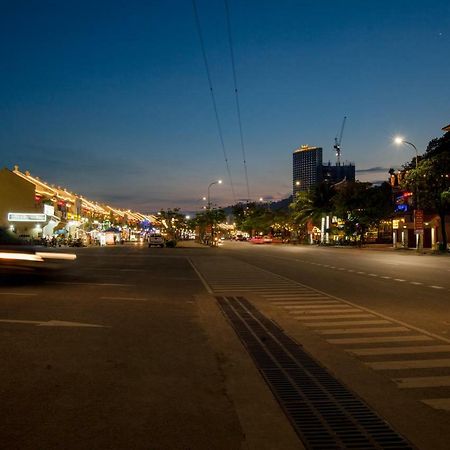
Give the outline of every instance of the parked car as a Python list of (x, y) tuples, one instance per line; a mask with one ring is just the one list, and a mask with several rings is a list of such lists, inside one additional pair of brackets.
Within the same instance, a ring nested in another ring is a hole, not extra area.
[(149, 242), (148, 246), (151, 247), (153, 246), (164, 247), (164, 238), (159, 234), (150, 234), (148, 242)]
[(272, 243), (272, 237), (267, 235), (263, 236), (256, 236), (250, 239), (250, 242), (254, 244), (268, 244)]
[(264, 244), (264, 241), (262, 236), (253, 236), (249, 241), (250, 243), (255, 244)]

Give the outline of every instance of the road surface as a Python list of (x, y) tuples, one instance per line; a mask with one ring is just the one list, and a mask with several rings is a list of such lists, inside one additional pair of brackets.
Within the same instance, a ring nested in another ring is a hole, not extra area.
[(336, 379), (418, 449), (447, 449), (450, 438), (450, 313), (450, 258), (399, 252), (295, 246), (258, 246), (240, 242), (226, 242), (223, 247), (162, 249), (133, 246), (76, 249), (78, 260), (65, 270), (42, 278), (28, 277), (20, 282), (3, 280), (0, 289), (0, 353), (4, 362), (0, 370), (0, 400), (2, 404), (0, 440), (6, 448), (29, 449), (129, 448), (138, 449), (302, 449), (302, 442), (263, 377), (219, 306), (217, 298), (244, 297), (258, 312), (275, 322)]

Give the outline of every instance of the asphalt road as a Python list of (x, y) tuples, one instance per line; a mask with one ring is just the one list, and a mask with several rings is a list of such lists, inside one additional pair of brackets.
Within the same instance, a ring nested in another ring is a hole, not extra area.
[(279, 324), (338, 379), (343, 382), (420, 449), (446, 449), (450, 440), (450, 329), (450, 259), (446, 257), (397, 252), (313, 247), (261, 246), (228, 242), (221, 248), (161, 249), (133, 246), (77, 249), (78, 260), (63, 270), (42, 278), (28, 277), (18, 282), (3, 279), (0, 289), (0, 354), (4, 362), (0, 369), (0, 447), (11, 449), (268, 449), (303, 448), (294, 431), (215, 302), (214, 295), (244, 295), (260, 310)]
[[(273, 448), (275, 441), (286, 449), (302, 447), (293, 431), (211, 299), (190, 263), (187, 250), (124, 246), (120, 247), (70, 249), (78, 254), (76, 262), (59, 271), (42, 277), (27, 275), (21, 279), (3, 277), (0, 287), (0, 356), (0, 449), (208, 449)], [(193, 252), (209, 252), (202, 249)]]

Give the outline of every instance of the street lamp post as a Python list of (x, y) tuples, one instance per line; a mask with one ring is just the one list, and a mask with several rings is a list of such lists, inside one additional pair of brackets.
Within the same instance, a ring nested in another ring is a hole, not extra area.
[[(416, 146), (412, 143), (403, 139), (402, 137), (397, 137), (393, 140), (397, 145), (406, 144), (413, 148), (415, 153), (415, 167), (417, 171), (418, 165), (418, 150)], [(420, 232), (415, 234), (417, 235), (416, 242), (416, 250), (418, 251), (422, 248), (422, 244), (421, 233), (423, 233), (423, 229), (422, 229), (420, 234)], [(420, 210), (419, 193), (419, 189), (416, 185), (416, 215), (418, 210)]]
[[(212, 186), (218, 184), (222, 184), (222, 180), (217, 180), (212, 182), (208, 185), (207, 194), (207, 211), (209, 212), (211, 208), (210, 194), (210, 190)], [(214, 245), (214, 225), (212, 222), (212, 218), (211, 221), (211, 225), (210, 223), (211, 229), (211, 244)]]
[(415, 153), (415, 166), (417, 170), (418, 164), (418, 150), (416, 146), (412, 143), (407, 141), (400, 137), (396, 137), (394, 140), (394, 141), (397, 145), (406, 144), (410, 146), (414, 149)]
[(213, 185), (218, 184), (222, 184), (222, 180), (217, 180), (212, 182), (208, 185), (207, 194), (207, 207), (209, 210), (211, 206), (210, 197), (210, 189)]

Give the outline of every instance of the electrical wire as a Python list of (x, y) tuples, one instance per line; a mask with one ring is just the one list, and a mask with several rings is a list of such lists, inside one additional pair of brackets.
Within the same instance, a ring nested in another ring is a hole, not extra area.
[(242, 154), (244, 169), (246, 185), (247, 193), (247, 201), (250, 201), (250, 191), (246, 158), (246, 154), (245, 149), (242, 123), (239, 96), (237, 84), (237, 80), (235, 62), (231, 29), (230, 11), (229, 6), (228, 0), (224, 0), (226, 13), (227, 28), (231, 59), (233, 77), (234, 83), (235, 97), (237, 116), (239, 125), (240, 139)]
[(213, 106), (220, 141), (221, 145), (226, 166), (226, 168), (232, 192), (234, 203), (236, 203), (236, 197), (230, 168), (227, 154), (224, 142), (223, 134), (218, 112), (217, 105), (214, 93), (212, 81), (205, 48), (203, 36), (196, 3), (196, 0), (192, 0), (193, 7), (196, 25), (199, 37), (203, 58), (208, 81), (211, 99)]

